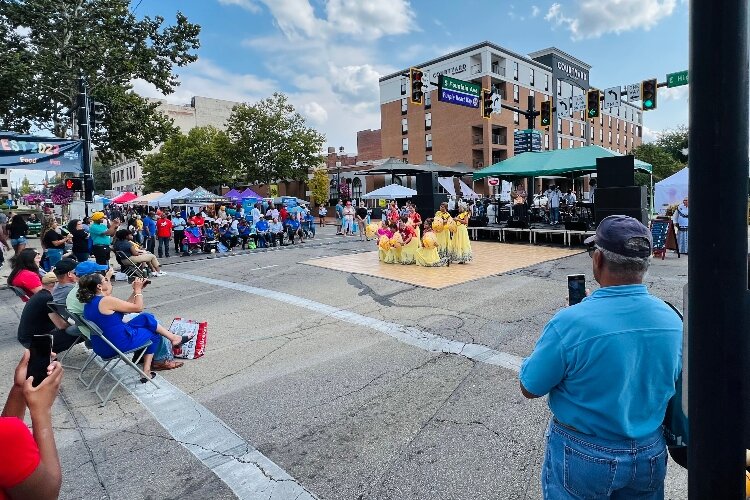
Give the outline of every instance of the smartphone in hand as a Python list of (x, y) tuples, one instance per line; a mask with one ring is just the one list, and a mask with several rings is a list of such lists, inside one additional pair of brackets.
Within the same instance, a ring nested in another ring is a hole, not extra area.
[(569, 305), (574, 305), (580, 303), (586, 296), (585, 279), (585, 275), (581, 274), (567, 275), (568, 287), (568, 297)]
[(33, 376), (32, 386), (36, 388), (47, 376), (47, 371), (48, 367), (52, 361), (52, 353), (53, 337), (50, 333), (43, 335), (34, 335), (30, 347), (30, 355), (26, 377)]

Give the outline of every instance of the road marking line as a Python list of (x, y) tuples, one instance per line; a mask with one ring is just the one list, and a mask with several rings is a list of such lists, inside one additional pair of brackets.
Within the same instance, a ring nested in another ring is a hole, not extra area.
[(481, 344), (467, 343), (453, 340), (418, 329), (380, 320), (286, 293), (250, 286), (242, 284), (183, 273), (170, 272), (170, 276), (235, 290), (305, 308), (320, 314), (379, 331), (409, 345), (432, 352), (439, 352), (459, 355), (475, 361), (498, 366), (518, 372), (523, 359), (515, 355), (495, 350)]
[(158, 379), (159, 389), (150, 384), (141, 384), (128, 366), (121, 364), (114, 368), (118, 375), (125, 375), (123, 384), (169, 433), (178, 442), (210, 469), (241, 499), (251, 499), (264, 498), (282, 500), (290, 498), (312, 500), (317, 498), (276, 464), (261, 453), (205, 407), (162, 377)]

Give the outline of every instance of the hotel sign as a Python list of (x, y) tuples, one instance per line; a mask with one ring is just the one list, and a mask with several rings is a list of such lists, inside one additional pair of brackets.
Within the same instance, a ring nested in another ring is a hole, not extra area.
[(586, 90), (589, 88), (589, 74), (587, 70), (566, 60), (564, 60), (558, 57), (554, 57), (552, 67), (553, 77), (557, 79), (568, 81), (573, 83), (579, 87)]

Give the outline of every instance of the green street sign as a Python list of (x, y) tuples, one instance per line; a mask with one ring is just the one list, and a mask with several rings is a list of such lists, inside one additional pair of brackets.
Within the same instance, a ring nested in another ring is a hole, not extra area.
[(667, 74), (666, 76), (667, 82), (667, 87), (670, 88), (676, 87), (688, 84), (688, 70), (684, 70), (679, 72)]
[(481, 94), (481, 86), (476, 84), (453, 78), (441, 75), (440, 81), (442, 90), (443, 89), (479, 97)]

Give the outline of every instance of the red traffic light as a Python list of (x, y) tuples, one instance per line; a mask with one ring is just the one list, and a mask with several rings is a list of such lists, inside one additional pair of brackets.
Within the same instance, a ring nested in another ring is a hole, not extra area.
[(71, 179), (67, 179), (65, 182), (65, 187), (70, 190), (74, 189), (73, 188), (73, 182)]
[(83, 183), (82, 179), (73, 178), (69, 178), (64, 181), (64, 185), (66, 189), (73, 191), (83, 191)]

